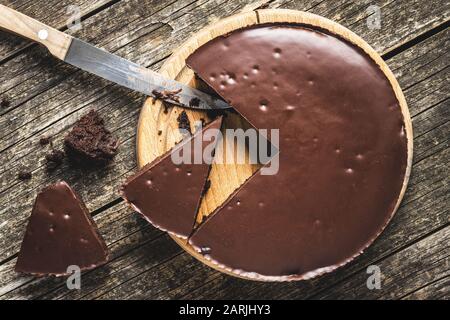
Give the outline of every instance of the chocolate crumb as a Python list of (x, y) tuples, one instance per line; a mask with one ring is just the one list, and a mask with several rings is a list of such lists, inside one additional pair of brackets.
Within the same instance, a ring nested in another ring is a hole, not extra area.
[(162, 131), (160, 130), (159, 129), (157, 134), (160, 135), (162, 134)]
[[(227, 115), (225, 110), (221, 109), (207, 109), (206, 112), (207, 116), (211, 119), (214, 119), (220, 116), (226, 117)], [(233, 110), (227, 110), (231, 112)]]
[(157, 99), (162, 99), (162, 97), (163, 97), (161, 92), (157, 90), (152, 90), (153, 97), (152, 98), (152, 104), (156, 104), (155, 103)]
[(41, 139), (40, 137), (39, 144), (42, 146), (44, 146), (50, 143), (50, 139), (47, 137), (42, 137)]
[(190, 134), (192, 134), (190, 126), (190, 121), (185, 111), (182, 111), (178, 117), (177, 116), (178, 126), (181, 132), (186, 131)]
[(255, 9), (268, 9), (270, 5), (270, 2), (273, 2), (271, 1), (267, 2), (262, 4), (258, 7)]
[(46, 161), (46, 166), (48, 171), (52, 171), (54, 170), (62, 164), (65, 156), (65, 154), (63, 151), (59, 150), (52, 150), (52, 152), (46, 155), (45, 158), (47, 162)]
[(33, 174), (29, 171), (22, 171), (18, 173), (18, 179), (22, 181), (28, 180), (31, 179), (32, 175)]
[(103, 120), (97, 112), (92, 109), (89, 113), (80, 118), (75, 124), (73, 128), (66, 136), (64, 140), (66, 154), (72, 163), (87, 167), (90, 165), (104, 165), (113, 159), (117, 152), (119, 141), (105, 128)]
[(10, 102), (7, 98), (3, 98), (0, 103), (1, 108), (4, 108), (5, 109), (9, 107), (11, 103)]
[(189, 105), (191, 107), (198, 107), (200, 103), (200, 99), (196, 97), (195, 97), (191, 99), (190, 98)]
[(199, 120), (195, 121), (195, 132), (197, 132), (197, 131), (202, 129), (205, 125), (206, 122), (204, 118), (200, 118)]

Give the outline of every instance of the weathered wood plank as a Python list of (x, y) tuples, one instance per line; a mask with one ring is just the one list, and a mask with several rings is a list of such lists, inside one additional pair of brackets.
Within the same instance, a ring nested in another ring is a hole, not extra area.
[[(386, 25), (387, 26), (379, 30), (374, 31), (367, 28), (364, 16), (366, 6), (368, 6), (369, 2), (358, 2), (358, 4), (343, 2), (341, 5), (342, 8), (351, 12), (360, 10), (359, 11), (362, 17), (359, 15), (354, 19), (340, 13), (339, 6), (336, 8), (328, 3), (324, 2), (320, 2), (317, 6), (313, 7), (313, 11), (326, 16), (331, 15), (330, 18), (333, 18), (343, 23), (348, 26), (362, 28), (361, 33), (370, 42), (376, 41), (385, 35), (380, 34), (381, 30), (392, 33), (392, 28), (390, 26), (394, 25), (398, 26), (401, 25), (401, 21), (397, 21), (397, 17), (393, 14), (393, 18), (387, 19)], [(86, 29), (90, 30), (89, 34), (86, 34), (82, 32), (80, 34), (76, 33), (76, 35), (94, 43), (96, 38), (88, 35), (97, 31), (98, 34), (98, 25), (105, 26), (106, 29), (116, 31), (120, 28), (117, 23), (118, 19), (111, 19), (114, 23), (109, 25), (103, 21), (99, 17), (98, 22), (96, 18), (95, 24), (88, 25), (82, 30)], [(410, 3), (408, 6), (409, 10), (415, 11), (416, 15), (412, 14), (409, 19), (417, 18), (418, 19), (413, 21), (421, 21), (424, 25), (428, 25), (421, 20), (431, 18), (432, 15), (416, 16), (421, 11), (414, 7), (415, 3)], [(138, 8), (131, 6), (134, 10), (131, 11), (131, 17), (130, 19), (138, 25), (146, 25), (144, 20), (132, 20), (135, 19), (136, 12), (142, 11), (141, 7)], [(389, 7), (390, 2), (379, 2), (380, 6), (386, 13), (390, 17), (389, 13), (395, 9)], [(285, 6), (289, 7), (293, 5), (297, 6), (298, 4), (294, 1), (286, 4)], [(13, 96), (12, 99), (22, 103), (20, 96)], [(127, 24), (126, 25), (126, 30), (132, 30), (133, 25)], [(117, 32), (113, 33), (116, 37), (116, 39), (121, 34)], [(29, 75), (21, 75), (26, 79), (30, 79)], [(380, 48), (380, 51), (386, 51), (387, 47)], [(110, 48), (107, 45), (105, 49), (112, 50), (115, 48)], [(39, 80), (40, 77), (36, 76), (33, 81)], [(29, 86), (25, 86), (28, 88), (23, 91), (28, 93)], [(114, 7), (120, 8), (120, 4), (116, 4)], [(410, 21), (403, 21), (403, 24), (408, 24)], [(296, 8), (305, 9), (306, 8), (302, 6)], [(9, 85), (15, 81), (8, 81)], [(20, 63), (21, 66), (26, 65), (25, 63)], [(11, 135), (11, 130), (4, 130), (10, 133)], [(19, 122), (18, 125), (22, 125), (24, 123)], [(420, 29), (415, 31), (420, 33)], [(116, 40), (114, 43), (121, 42)], [(127, 12), (127, 17), (130, 13), (130, 12)], [(22, 119), (18, 115), (17, 118)], [(23, 79), (18, 80), (23, 82)], [(423, 8), (424, 10), (429, 8)], [(6, 77), (9, 74), (5, 74)], [(29, 122), (31, 119), (27, 119)], [(21, 137), (17, 137), (18, 140)]]
[[(183, 277), (181, 277), (187, 281), (176, 281), (170, 286), (167, 294), (150, 290), (148, 290), (149, 286), (142, 279), (153, 278), (149, 275), (156, 271), (152, 268), (150, 272), (145, 272), (150, 266), (150, 264), (139, 265), (139, 269), (128, 267), (127, 261), (116, 264), (113, 270), (119, 272), (114, 280), (115, 281), (109, 281), (108, 273), (101, 273), (98, 277), (92, 276), (92, 281), (89, 277), (86, 283), (93, 283), (91, 288), (93, 291), (89, 293), (89, 297), (95, 297), (107, 292), (116, 285), (125, 281), (130, 280), (135, 286), (137, 295), (141, 297), (180, 297), (188, 293), (192, 290), (196, 283), (204, 283), (208, 281), (214, 281), (215, 277), (220, 278), (220, 286), (214, 286), (214, 282), (208, 283), (208, 288), (212, 294), (211, 297), (217, 297), (218, 292), (216, 291), (222, 289), (226, 293), (228, 291), (230, 295), (234, 295), (242, 289), (243, 294), (248, 291), (249, 296), (263, 289), (266, 295), (270, 289), (271, 291), (271, 285), (265, 286), (259, 286), (259, 284), (249, 283), (250, 282), (240, 283), (238, 280), (225, 277), (223, 280), (222, 275), (214, 272), (188, 257), (184, 255), (176, 255), (180, 252), (176, 250), (172, 252), (177, 256), (169, 262), (170, 266), (166, 266), (166, 264), (157, 264), (155, 269), (160, 270), (154, 274), (160, 277), (160, 281), (152, 282), (155, 283), (155, 288), (162, 281), (167, 281), (164, 275), (169, 273), (165, 273), (165, 270), (172, 270), (167, 272), (171, 272), (173, 273), (182, 267), (184, 262), (190, 265), (188, 273), (193, 280), (187, 280)], [(80, 97), (82, 102), (80, 104), (81, 108), (78, 108), (75, 103), (69, 105), (64, 113), (57, 113), (53, 116), (52, 112), (43, 115), (40, 119), (45, 119), (45, 117), (51, 117), (51, 121), (43, 124), (44, 128), (46, 125), (50, 127), (43, 130), (39, 130), (37, 134), (45, 134), (54, 130), (58, 133), (57, 137), (60, 139), (65, 131), (66, 131), (70, 123), (89, 107), (88, 103), (97, 108), (104, 107), (102, 111), (111, 127), (123, 126), (118, 130), (119, 136), (125, 140), (127, 144), (125, 148), (129, 150), (133, 149), (134, 123), (137, 112), (130, 114), (127, 109), (130, 104), (132, 107), (136, 106), (136, 110), (139, 106), (138, 101), (139, 97), (127, 92), (119, 92), (120, 89), (112, 87), (113, 97), (109, 98), (109, 90), (111, 89), (106, 83), (102, 83), (99, 92), (94, 90), (90, 91), (91, 95), (88, 99), (82, 99), (85, 97)], [(446, 159), (448, 160), (448, 153), (442, 153), (442, 150), (438, 152), (438, 156), (433, 158), (429, 162), (426, 158), (418, 165), (424, 165), (418, 170), (422, 170), (425, 172), (419, 171), (420, 174), (415, 183), (417, 184), (411, 194), (409, 200), (412, 204), (409, 210), (413, 211), (417, 210), (421, 210), (421, 213), (427, 215), (437, 215), (437, 217), (433, 217), (434, 220), (424, 225), (421, 225), (418, 232), (411, 232), (411, 236), (409, 239), (406, 234), (406, 242), (407, 241), (415, 238), (419, 234), (423, 234), (428, 228), (432, 228), (442, 223), (443, 211), (442, 205), (448, 198), (443, 197), (448, 190), (443, 188), (444, 182), (438, 180), (440, 179), (445, 172), (445, 167), (441, 167), (436, 170), (433, 166), (435, 161), (442, 161)], [(123, 155), (119, 154), (119, 159), (117, 160), (115, 165), (120, 164), (119, 168), (113, 168), (106, 174), (101, 175), (94, 173), (79, 183), (79, 172), (72, 176), (72, 181), (78, 184), (78, 188), (81, 190), (86, 190), (83, 195), (88, 196), (88, 204), (92, 209), (97, 208), (104, 204), (109, 199), (114, 199), (107, 196), (109, 195), (101, 195), (97, 194), (91, 195), (93, 190), (100, 187), (101, 192), (106, 193), (104, 194), (112, 193), (112, 189), (101, 189), (101, 185), (109, 183), (112, 185), (117, 185), (120, 178), (121, 177), (132, 169), (134, 165), (134, 156), (130, 154), (128, 155)], [(448, 55), (446, 58), (445, 54), (448, 50), (442, 52), (442, 38), (438, 46), (436, 43), (436, 50), (430, 52), (434, 53), (443, 55), (435, 60), (437, 62), (432, 62), (424, 68), (420, 68), (421, 62), (416, 63), (410, 62), (410, 66), (401, 68), (402, 63), (413, 60), (413, 56), (410, 58), (405, 57), (399, 61), (400, 71), (406, 74), (408, 70), (415, 70), (414, 67), (418, 67), (421, 71), (414, 71), (415, 76), (406, 81), (407, 86), (414, 85), (414, 81), (415, 77), (419, 77), (416, 79), (422, 79), (421, 84), (418, 88), (411, 89), (411, 93), (408, 93), (407, 98), (414, 97), (416, 93), (425, 88), (434, 88), (438, 85), (440, 81), (448, 81), (448, 78), (442, 77), (446, 73), (438, 73), (442, 70), (442, 64), (445, 59), (448, 61)], [(448, 138), (448, 127), (442, 127), (437, 132), (433, 131), (434, 121), (439, 121), (436, 119), (442, 119), (442, 116), (448, 120), (448, 105), (445, 100), (440, 103), (430, 110), (417, 112), (418, 116), (423, 118), (414, 126), (419, 126), (421, 135), (419, 138), (429, 134), (429, 139), (432, 139), (440, 134), (438, 141), (445, 144)], [(147, 54), (149, 47), (151, 50), (151, 45), (142, 47), (142, 44), (139, 44), (137, 39), (153, 39), (158, 29), (147, 34), (144, 29), (141, 34), (136, 38), (128, 37), (130, 31), (136, 29), (136, 27), (142, 20), (137, 20), (136, 24), (122, 30), (118, 33), (123, 35), (123, 38), (119, 37), (122, 41), (118, 49), (118, 52), (126, 52), (122, 55), (131, 59), (134, 58), (138, 59), (143, 55), (147, 58), (152, 56)], [(27, 215), (32, 201), (33, 201), (35, 189), (30, 188), (30, 189), (25, 188), (22, 192), (21, 196), (10, 198), (8, 199), (11, 201), (23, 202), (24, 197), (23, 195), (25, 192), (25, 199), (26, 203), (20, 207), (14, 210), (13, 215), (18, 215), (18, 212), (25, 212), (22, 216), (22, 222), (13, 226), (11, 234), (5, 238), (9, 241), (11, 236), (13, 241), (20, 241), (20, 235), (12, 236), (10, 235), (12, 234), (16, 234), (18, 230), (23, 229), (24, 220)], [(67, 92), (71, 86), (75, 85), (79, 82), (86, 81), (91, 81), (92, 85), (95, 85), (97, 80), (93, 80), (88, 77), (81, 77), (81, 76), (71, 81), (67, 87), (61, 87), (59, 91), (55, 91), (50, 95), (46, 96), (43, 100), (39, 101), (35, 104), (31, 103), (31, 106), (38, 106), (43, 103), (46, 104), (46, 108), (41, 110), (47, 111), (49, 107), (54, 108), (57, 103), (62, 101), (56, 98), (50, 102), (48, 102), (54, 95)], [(178, 40), (180, 41), (189, 34), (193, 32), (207, 21), (202, 19), (199, 24), (190, 28), (189, 23), (190, 19), (185, 19), (178, 17), (182, 21), (176, 22), (183, 26), (180, 31), (182, 35), (173, 39), (173, 35), (171, 33), (168, 39), (171, 39), (168, 44), (169, 48), (166, 52), (170, 52), (170, 49), (176, 46)], [(43, 293), (55, 287), (54, 282), (49, 285), (39, 283), (43, 280), (38, 280), (38, 284), (32, 284), (28, 285), (33, 289), (27, 289), (27, 292), (18, 294), (19, 291), (11, 292), (10, 297), (35, 297), (40, 294), (36, 293), (39, 292)], [(30, 139), (25, 139), (22, 143), (21, 148), (17, 149), (12, 148), (7, 150), (13, 150), (17, 151), (10, 154), (16, 156), (18, 150), (19, 152), (19, 157), (17, 158), (23, 157), (26, 159), (23, 165), (28, 165), (33, 163), (37, 160), (41, 160), (41, 166), (42, 164), (42, 157), (30, 157), (27, 153), (30, 147), (27, 143), (30, 143)], [(417, 101), (423, 101), (413, 108), (419, 110), (424, 105), (432, 106), (428, 103), (438, 102), (433, 95), (434, 91), (429, 90), (422, 94)], [(297, 287), (296, 284), (287, 286), (287, 290), (274, 290), (273, 296), (282, 296), (291, 289), (293, 290), (292, 296), (294, 297), (303, 296), (308, 290), (304, 289), (296, 291)], [(78, 87), (65, 97), (70, 104), (70, 100), (80, 96), (80, 91), (83, 92), (81, 88)], [(45, 178), (45, 175), (41, 175), (36, 179), (39, 183), (52, 181), (51, 179)], [(427, 57), (426, 49), (425, 47), (415, 46), (423, 49), (424, 56), (423, 61), (428, 62), (432, 60)], [(410, 216), (413, 212), (406, 211), (405, 215), (406, 215), (405, 219), (407, 222), (409, 218), (417, 219), (417, 215)], [(120, 106), (121, 112), (110, 114), (117, 102)], [(31, 118), (29, 123), (18, 127), (21, 129), (25, 126), (33, 127), (34, 125), (35, 118)], [(167, 48), (163, 48), (163, 41), (161, 41), (158, 47), (152, 52), (155, 53), (162, 49), (163, 51)], [(111, 43), (107, 41), (115, 40), (113, 35), (112, 37), (105, 41), (106, 45), (105, 47), (109, 45), (113, 46), (115, 41)], [(233, 10), (238, 10), (242, 9), (242, 3), (234, 6), (230, 5)], [(198, 13), (200, 17), (194, 17), (201, 19), (205, 16), (205, 12), (209, 12), (210, 6), (209, 9)], [(239, 283), (236, 287), (224, 285), (223, 282), (230, 283)], [(402, 239), (405, 235), (403, 233), (394, 243), (400, 244)], [(215, 10), (219, 11), (219, 9), (212, 9), (212, 16), (218, 17), (218, 13)], [(32, 102), (39, 98), (41, 94), (39, 90), (36, 94), (36, 97), (29, 101)], [(121, 167), (129, 160), (133, 164), (125, 168)], [(120, 289), (115, 289), (118, 291), (116, 297), (122, 297), (126, 295), (126, 293), (120, 294)], [(39, 61), (37, 68), (37, 77), (39, 77), (40, 68), (42, 67)], [(77, 113), (70, 113), (70, 107), (78, 109)], [(99, 183), (89, 186), (93, 179), (100, 181)], [(103, 282), (106, 283), (105, 288), (98, 290), (94, 290), (101, 286)], [(64, 290), (60, 291), (57, 290), (58, 295), (54, 296), (56, 297), (66, 293)], [(63, 77), (55, 82), (55, 83), (68, 81)], [(14, 253), (17, 248), (17, 243), (15, 249), (11, 250), (9, 254), (4, 255), (9, 256)], [(54, 179), (60, 177), (65, 173), (58, 172)], [(437, 72), (439, 81), (434, 80), (433, 75)], [(92, 37), (101, 37), (102, 33), (95, 34), (94, 32)], [(53, 84), (44, 89), (50, 91), (54, 86)], [(423, 141), (423, 149), (428, 145), (427, 141)], [(422, 200), (426, 200), (424, 204), (417, 205), (417, 203)], [(78, 296), (71, 293), (66, 297), (73, 297)], [(38, 165), (34, 169), (38, 171), (42, 168)], [(134, 260), (132, 250), (129, 259)], [(427, 190), (427, 193), (420, 194), (421, 190)], [(410, 231), (413, 231), (414, 224), (410, 223), (411, 227)], [(394, 232), (398, 231), (398, 226), (391, 231)], [(431, 68), (435, 68), (433, 73), (429, 73)], [(141, 276), (136, 277), (139, 272), (143, 272)], [(168, 285), (161, 284), (162, 287), (167, 288)], [(119, 16), (124, 14), (129, 11), (123, 11)], [(68, 69), (68, 74), (75, 71)], [(333, 11), (330, 7), (326, 7), (327, 10)], [(374, 253), (382, 252), (381, 248)], [(343, 14), (339, 13), (333, 13), (337, 16)], [(42, 124), (38, 124), (38, 128), (42, 128)], [(33, 188), (37, 188), (40, 184), (36, 184)], [(406, 52), (412, 52), (414, 55), (414, 49)], [(427, 112), (433, 112), (435, 115), (431, 115)], [(34, 137), (34, 142), (40, 138)], [(428, 156), (433, 153), (433, 151), (429, 151)], [(403, 75), (400, 79), (400, 82), (404, 85), (402, 82)], [(171, 21), (169, 25), (173, 27), (173, 23)], [(154, 251), (160, 249), (152, 247)], [(57, 120), (62, 117), (66, 117), (62, 120)], [(29, 286), (24, 285), (23, 290)], [(420, 224), (421, 220), (414, 223)], [(229, 15), (226, 11), (223, 15)], [(54, 71), (48, 70), (48, 74)], [(432, 78), (433, 78), (432, 82), (427, 81)], [(19, 80), (17, 86), (21, 85)], [(413, 178), (418, 175), (414, 173)], [(438, 200), (441, 204), (441, 208), (439, 206)], [(145, 295), (144, 295), (147, 290), (150, 291)], [(321, 282), (322, 287), (325, 282)], [(37, 147), (33, 150), (39, 150)], [(34, 113), (30, 112), (33, 117)], [(338, 12), (340, 10), (333, 9)], [(359, 21), (356, 17), (355, 21)], [(447, 48), (449, 46), (444, 43)], [(441, 51), (437, 49), (441, 47)], [(401, 55), (394, 57), (395, 59)], [(31, 83), (27, 85), (31, 87)], [(420, 100), (426, 98), (425, 101)], [(13, 174), (10, 178), (14, 178)], [(12, 265), (12, 261), (8, 263)], [(125, 271), (121, 271), (123, 267)], [(116, 175), (116, 170), (119, 173)], [(160, 56), (163, 58), (164, 54)], [(340, 275), (346, 274), (345, 272)], [(109, 16), (109, 12), (106, 16)], [(445, 124), (447, 122), (441, 122)], [(6, 180), (10, 182), (12, 180)], [(15, 189), (18, 186), (14, 186)], [(0, 277), (1, 280), (4, 277)], [(50, 294), (48, 297), (52, 297)], [(167, 239), (166, 241), (170, 243)], [(22, 87), (26, 88), (27, 86)]]

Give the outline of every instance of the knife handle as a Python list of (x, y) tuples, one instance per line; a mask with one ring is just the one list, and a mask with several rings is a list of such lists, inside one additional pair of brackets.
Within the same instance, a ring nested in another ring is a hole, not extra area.
[(44, 45), (52, 55), (64, 61), (64, 59), (71, 43), (72, 37), (69, 35), (44, 24), (34, 19), (8, 7), (0, 4), (0, 29), (13, 33)]

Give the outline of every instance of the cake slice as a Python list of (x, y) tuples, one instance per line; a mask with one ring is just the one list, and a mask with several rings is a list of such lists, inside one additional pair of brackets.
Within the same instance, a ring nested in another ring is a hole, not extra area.
[[(161, 230), (166, 231), (181, 238), (186, 238), (191, 234), (202, 195), (207, 184), (207, 180), (210, 169), (210, 161), (205, 162), (202, 156), (205, 149), (212, 143), (212, 148), (216, 146), (223, 118), (219, 117), (189, 138), (176, 146), (170, 151), (161, 157), (148, 164), (135, 175), (128, 179), (121, 189), (121, 195), (135, 210), (143, 215), (145, 219)], [(181, 150), (190, 150), (191, 159), (202, 159), (201, 163), (185, 163), (177, 164), (172, 160), (172, 155), (181, 152)], [(202, 146), (201, 150), (195, 146)]]
[(62, 181), (43, 189), (37, 196), (27, 227), (15, 268), (16, 272), (31, 274), (39, 276), (48, 275), (62, 276), (67, 275), (67, 268), (72, 265), (76, 265), (82, 270), (92, 269), (107, 262), (108, 258), (108, 252), (105, 242), (99, 234), (96, 227), (82, 201), (66, 182)]

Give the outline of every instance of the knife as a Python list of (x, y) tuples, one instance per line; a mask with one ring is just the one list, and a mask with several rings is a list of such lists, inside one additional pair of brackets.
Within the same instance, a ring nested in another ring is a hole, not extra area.
[(171, 79), (165, 77), (158, 73), (87, 43), (46, 25), (36, 20), (10, 8), (0, 4), (0, 28), (44, 45), (53, 56), (86, 71), (128, 88), (182, 107), (198, 109), (224, 109), (232, 107), (225, 101)]

